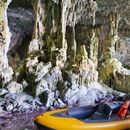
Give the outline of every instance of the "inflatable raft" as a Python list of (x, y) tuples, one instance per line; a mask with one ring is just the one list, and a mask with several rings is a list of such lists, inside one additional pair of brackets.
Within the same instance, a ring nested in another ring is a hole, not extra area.
[(110, 103), (103, 103), (94, 107), (93, 106), (89, 106), (72, 108), (65, 109), (55, 110), (48, 112), (43, 113), (39, 116), (34, 119), (34, 123), (36, 124), (39, 129), (44, 130), (125, 130), (129, 128), (130, 128), (130, 116), (128, 115), (124, 118), (119, 118), (117, 115), (118, 112), (122, 106), (123, 103), (121, 102), (114, 102)]

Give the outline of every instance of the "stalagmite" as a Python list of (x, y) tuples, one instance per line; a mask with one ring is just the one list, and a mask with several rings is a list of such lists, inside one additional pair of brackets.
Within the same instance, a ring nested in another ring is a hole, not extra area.
[(85, 45), (81, 45), (79, 54), (77, 56), (76, 64), (78, 65), (80, 73), (79, 76), (79, 83), (83, 85), (87, 85), (92, 82), (97, 82), (98, 78), (98, 73), (96, 69), (95, 68), (94, 62), (90, 59), (88, 57), (88, 53), (87, 53)]
[(12, 79), (13, 72), (12, 68), (8, 65), (8, 61), (7, 54), (9, 47), (10, 42), (11, 34), (9, 31), (7, 16), (7, 10), (9, 3), (10, 5), (11, 0), (7, 0), (7, 1), (2, 0), (1, 2), (0, 0), (0, 74), (3, 80), (3, 82), (4, 84), (8, 82)]
[(116, 49), (115, 51), (115, 46), (118, 40), (119, 40), (118, 31), (118, 27), (120, 19), (120, 15), (116, 14), (114, 17), (112, 14), (111, 29), (111, 45), (109, 49), (110, 49), (110, 54), (111, 58), (110, 59), (110, 63), (114, 64), (113, 65), (113, 73), (115, 77), (116, 73), (117, 72), (124, 75), (130, 75), (130, 70), (127, 69), (123, 67), (122, 63), (117, 59), (116, 59), (115, 55)]
[(93, 34), (91, 39), (90, 48), (90, 59), (94, 62), (95, 66), (95, 70), (97, 68), (98, 58), (98, 53), (99, 41), (97, 37), (96, 38), (95, 33), (93, 30)]
[[(122, 63), (116, 58), (115, 53), (116, 53), (115, 46), (119, 39), (118, 32), (118, 26), (120, 19), (120, 15), (116, 14), (112, 14), (111, 16), (110, 14), (110, 28), (109, 39), (109, 43), (107, 45), (108, 49), (106, 50), (108, 51), (105, 56), (106, 57), (106, 61), (104, 65), (103, 65), (105, 69), (106, 67), (106, 72), (108, 72), (107, 76), (108, 75), (112, 73), (113, 73), (116, 78), (116, 72), (123, 75), (130, 75), (130, 70), (127, 69), (123, 67)], [(110, 69), (111, 68), (113, 69)]]
[[(68, 105), (77, 104), (82, 106), (83, 105), (94, 105), (96, 99), (97, 101), (99, 97), (103, 98), (105, 96), (106, 92), (106, 91), (98, 81), (98, 73), (96, 69), (93, 68), (95, 68), (94, 64), (92, 60), (88, 58), (88, 53), (87, 53), (85, 45), (81, 45), (79, 53), (77, 55), (76, 59), (76, 63), (75, 67), (78, 68), (78, 71), (74, 72), (73, 71), (70, 75), (71, 83), (70, 81), (71, 85), (72, 83), (71, 88), (69, 88), (65, 94), (65, 98), (67, 101)], [(92, 95), (93, 97), (93, 98), (91, 97)]]

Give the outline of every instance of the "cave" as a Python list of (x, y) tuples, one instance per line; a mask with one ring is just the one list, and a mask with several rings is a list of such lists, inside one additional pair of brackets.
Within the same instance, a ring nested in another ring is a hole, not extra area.
[[(130, 91), (130, 21), (130, 4), (129, 0), (74, 0), (1, 0), (0, 5), (0, 114), (8, 113), (5, 117), (5, 122), (7, 122), (8, 126), (2, 124), (3, 120), (0, 124), (0, 128), (5, 129), (9, 126), (10, 130), (19, 129), (37, 130), (31, 120), (36, 115), (47, 110), (84, 106), (95, 105), (105, 102), (112, 102), (118, 100), (124, 102), (129, 95)], [(21, 118), (25, 118), (25, 122), (21, 122)], [(8, 115), (12, 120), (8, 121)], [(17, 123), (13, 124), (13, 120), (15, 120)]]
[(23, 63), (25, 58), (27, 58), (27, 53), (30, 40), (31, 42), (34, 26), (35, 20), (35, 16), (34, 12), (33, 7), (30, 1), (26, 1), (21, 0), (21, 1), (12, 0), (12, 1), (8, 7), (7, 13), (9, 26), (11, 34), (11, 40), (8, 53), (9, 61), (10, 66), (15, 70), (18, 68), (16, 67)]

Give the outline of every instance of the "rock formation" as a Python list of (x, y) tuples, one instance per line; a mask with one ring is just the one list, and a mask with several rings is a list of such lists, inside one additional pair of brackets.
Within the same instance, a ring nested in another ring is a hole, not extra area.
[[(77, 105), (94, 104), (98, 101), (99, 102), (107, 96), (114, 93), (118, 94), (118, 92), (111, 89), (105, 88), (106, 84), (111, 87), (115, 85), (112, 81), (113, 76), (118, 82), (118, 77), (123, 76), (130, 75), (130, 70), (126, 68), (130, 65), (125, 63), (125, 68), (121, 58), (119, 53), (123, 52), (119, 46), (123, 46), (122, 41), (129, 43), (128, 41), (129, 28), (126, 29), (129, 24), (129, 18), (128, 13), (123, 20), (125, 11), (120, 13), (121, 8), (127, 3), (122, 1), (122, 0), (114, 2), (105, 0), (105, 3), (100, 0), (50, 0), (38, 0), (28, 1), (28, 3), (31, 7), (33, 10), (29, 16), (33, 17), (33, 12), (35, 20), (31, 41), (29, 41), (28, 51), (26, 49), (22, 51), (26, 54), (26, 58), (21, 61), (19, 57), (16, 60), (20, 61), (19, 66), (16, 65), (13, 78), (12, 77), (13, 72), (8, 63), (7, 53), (9, 48), (10, 39), (8, 23), (6, 14), (8, 5), (11, 1), (3, 2), (5, 1), (0, 2), (1, 7), (0, 16), (0, 34), (1, 38), (0, 61), (0, 72), (2, 81), (5, 88), (1, 88), (0, 93), (5, 99), (1, 98), (1, 108), (11, 111), (17, 109), (21, 110), (28, 109), (40, 108), (43, 104), (47, 107), (61, 107)], [(127, 30), (127, 36), (123, 37), (124, 33), (121, 29)], [(26, 3), (26, 0), (18, 1), (14, 0), (14, 4), (19, 2)], [(125, 9), (129, 10), (129, 6)], [(117, 10), (113, 10), (116, 6)]]
[[(130, 70), (127, 70), (129, 69), (123, 67), (123, 65), (116, 57), (116, 50), (115, 48), (116, 44), (120, 44), (118, 42), (119, 38), (118, 31), (118, 27), (120, 19), (120, 15), (116, 14), (110, 14), (110, 29), (109, 36), (108, 40), (106, 44), (107, 46), (107, 51), (106, 49), (104, 56), (105, 54), (105, 63), (103, 63), (103, 67), (102, 71), (104, 71), (101, 73), (106, 73), (106, 78), (108, 75), (108, 78), (111, 74), (115, 75), (113, 76), (116, 77), (116, 73), (118, 73), (124, 75), (130, 75)], [(105, 78), (105, 75), (101, 75), (104, 76)]]
[(42, 9), (41, 0), (34, 0), (33, 3), (33, 7), (35, 14), (35, 22), (33, 34), (32, 41), (30, 42), (29, 49), (29, 53), (34, 51), (38, 51), (40, 48), (41, 46), (42, 48), (42, 37), (44, 33), (44, 27), (42, 23), (42, 19), (43, 21), (42, 17), (45, 17), (44, 10)]
[(9, 0), (6, 1), (2, 0), (0, 3), (0, 72), (1, 78), (3, 82), (3, 84), (7, 83), (8, 82), (12, 79), (13, 72), (12, 68), (8, 65), (8, 61), (7, 54), (9, 47), (11, 34), (9, 30), (7, 16), (7, 11), (8, 5), (9, 5), (11, 1)]

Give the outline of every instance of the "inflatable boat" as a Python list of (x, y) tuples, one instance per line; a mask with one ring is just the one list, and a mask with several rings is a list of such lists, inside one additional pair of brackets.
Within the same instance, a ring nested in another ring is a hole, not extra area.
[(125, 130), (129, 128), (130, 128), (130, 116), (128, 115), (124, 117), (126, 118), (119, 118), (117, 115), (118, 111), (119, 111), (123, 104), (123, 102), (114, 102), (110, 103), (104, 103), (94, 106), (89, 106), (79, 107), (64, 109), (55, 110), (48, 112), (43, 113), (35, 118), (34, 117), (34, 122), (37, 126), (39, 129), (44, 130)]

